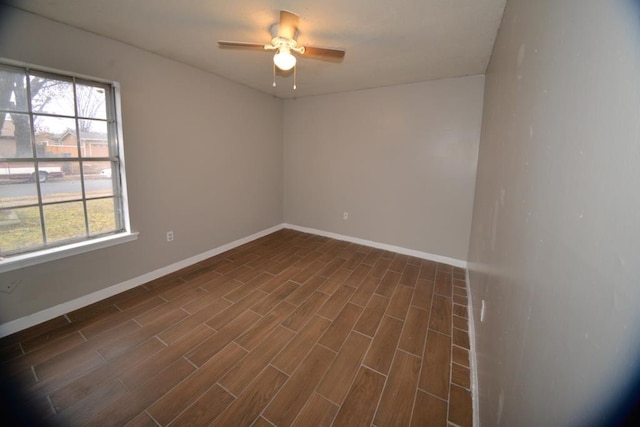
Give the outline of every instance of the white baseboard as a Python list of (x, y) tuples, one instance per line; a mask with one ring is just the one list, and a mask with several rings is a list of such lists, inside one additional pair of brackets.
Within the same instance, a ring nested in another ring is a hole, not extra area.
[(0, 325), (0, 338), (28, 328), (89, 305), (128, 290), (176, 271), (257, 239), (284, 228), (283, 223), (234, 241), (203, 253), (194, 256), (120, 283), (41, 311)]
[(467, 261), (446, 257), (429, 253), (373, 241), (358, 238), (326, 231), (284, 223), (283, 226), (289, 229), (336, 239), (389, 251), (428, 260), (455, 266), (461, 268), (467, 269)]
[(472, 398), (473, 420), (473, 426), (480, 427), (479, 404), (478, 375), (477, 356), (475, 337), (475, 320), (473, 314), (469, 271), (466, 269), (466, 286), (467, 290), (468, 312), (469, 335), (470, 341), (470, 352), (469, 356), (470, 360), (471, 390)]

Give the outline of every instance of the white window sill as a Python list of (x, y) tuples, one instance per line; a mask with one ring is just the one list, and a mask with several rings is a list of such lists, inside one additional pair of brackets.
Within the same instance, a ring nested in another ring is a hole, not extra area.
[(136, 240), (139, 233), (126, 232), (104, 237), (71, 244), (63, 246), (15, 256), (5, 259), (0, 259), (0, 273), (6, 272), (51, 261), (104, 248)]

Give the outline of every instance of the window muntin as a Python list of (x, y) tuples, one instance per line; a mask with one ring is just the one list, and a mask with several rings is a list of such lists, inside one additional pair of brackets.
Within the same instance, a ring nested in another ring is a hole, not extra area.
[(0, 63), (0, 259), (115, 234), (126, 232), (125, 208), (121, 183), (121, 158), (119, 154), (115, 85), (89, 79)]

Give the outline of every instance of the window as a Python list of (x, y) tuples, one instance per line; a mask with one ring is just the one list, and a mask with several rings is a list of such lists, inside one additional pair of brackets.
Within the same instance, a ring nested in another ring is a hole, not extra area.
[(0, 263), (16, 258), (38, 255), (53, 249), (64, 249), (82, 242), (104, 241), (108, 236), (117, 236), (128, 232), (128, 221), (123, 186), (122, 154), (119, 144), (120, 124), (117, 119), (118, 86), (113, 83), (21, 66), (1, 61), (0, 66)]

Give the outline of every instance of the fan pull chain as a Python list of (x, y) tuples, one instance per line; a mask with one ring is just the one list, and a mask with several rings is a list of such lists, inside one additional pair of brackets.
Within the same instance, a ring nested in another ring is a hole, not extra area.
[(293, 90), (296, 90), (297, 86), (296, 83), (297, 75), (297, 71), (296, 73), (297, 68), (298, 67), (294, 66), (294, 79)]
[(274, 62), (273, 67), (273, 86), (275, 89), (276, 85), (276, 66)]

